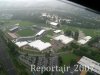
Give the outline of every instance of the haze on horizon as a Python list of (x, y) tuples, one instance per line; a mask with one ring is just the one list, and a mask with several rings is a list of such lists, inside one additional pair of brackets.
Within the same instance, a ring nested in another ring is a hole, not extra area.
[(55, 10), (55, 9), (59, 11), (63, 12), (63, 11), (67, 13), (71, 13), (77, 15), (84, 15), (85, 14), (87, 16), (86, 14), (88, 13), (89, 14), (95, 15), (95, 13), (93, 13), (81, 8), (73, 6), (73, 5), (67, 3), (61, 2), (57, 0), (0, 0), (0, 8), (1, 10), (0, 11), (8, 9), (6, 10), (23, 10), (24, 9), (28, 11), (28, 9), (32, 8), (31, 9), (31, 10), (36, 9), (38, 8), (42, 10), (42, 9), (46, 8), (50, 8)]

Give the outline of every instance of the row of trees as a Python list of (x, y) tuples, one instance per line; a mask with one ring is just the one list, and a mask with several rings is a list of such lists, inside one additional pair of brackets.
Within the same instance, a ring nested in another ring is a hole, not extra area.
[(77, 55), (82, 57), (83, 56), (89, 57), (90, 58), (96, 61), (100, 62), (100, 52), (97, 50), (91, 48), (87, 46), (83, 47), (80, 47), (80, 48), (73, 51), (73, 53)]
[(93, 46), (93, 44), (98, 43), (100, 40), (100, 36), (98, 36), (94, 37), (91, 41), (89, 41), (88, 45), (91, 46)]
[(76, 40), (78, 40), (79, 36), (79, 31), (76, 31), (74, 32), (70, 30), (67, 30), (63, 33), (67, 36), (72, 37)]

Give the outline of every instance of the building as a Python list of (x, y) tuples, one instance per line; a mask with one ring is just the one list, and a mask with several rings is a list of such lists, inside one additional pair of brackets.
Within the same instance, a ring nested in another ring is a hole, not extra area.
[(8, 32), (9, 37), (8, 35), (8, 37), (12, 39), (17, 39), (19, 37), (14, 33), (12, 33)]
[(44, 35), (46, 30), (42, 30), (40, 31), (35, 35), (35, 39), (39, 39)]
[(16, 32), (19, 28), (19, 26), (16, 26), (10, 29), (8, 30), (11, 32)]
[(97, 62), (91, 59), (84, 56), (78, 61), (78, 65), (79, 64), (86, 67), (87, 68), (88, 68), (95, 73), (100, 74), (100, 63)]
[(62, 32), (62, 30), (55, 30), (54, 33), (58, 33)]
[(55, 22), (50, 22), (50, 25), (54, 28), (55, 28), (59, 27), (59, 23)]
[(59, 41), (61, 41), (61, 43), (66, 44), (67, 44), (73, 41), (74, 39), (70, 37), (64, 36), (66, 35), (60, 35), (56, 37), (55, 36), (54, 40)]
[(42, 17), (47, 17), (47, 13), (42, 13)]
[[(20, 55), (19, 58), (22, 62), (26, 64), (27, 64), (30, 68), (32, 64), (33, 64), (40, 67), (44, 67), (51, 66), (49, 67), (58, 66), (58, 56), (44, 57), (46, 56), (30, 56)], [(51, 72), (51, 75), (58, 75), (58, 71), (57, 73), (56, 69), (54, 69), (54, 72)], [(36, 74), (34, 75), (40, 75), (44, 73), (40, 71), (39, 71), (34, 73)], [(38, 59), (38, 60), (37, 61), (37, 59)]]
[(42, 30), (40, 31), (35, 35), (38, 36), (39, 36), (43, 34), (46, 30)]
[(59, 35), (63, 34), (63, 31), (61, 30), (55, 30), (54, 33), (54, 35), (58, 36)]
[(71, 23), (72, 20), (70, 19), (63, 19), (61, 20), (67, 23)]
[(45, 43), (40, 40), (35, 40), (37, 41), (34, 41), (28, 44), (29, 46), (37, 50), (41, 51), (45, 50), (49, 50), (49, 49), (51, 46), (51, 44), (47, 42)]
[(35, 38), (34, 36), (29, 36), (27, 37), (20, 37), (15, 40), (17, 42), (26, 41), (31, 42), (36, 39)]
[(84, 37), (86, 36), (84, 32), (80, 30), (79, 29), (79, 33), (78, 40), (80, 40)]
[(63, 47), (65, 47), (69, 45), (70, 45), (70, 43), (74, 41), (74, 39), (70, 37), (68, 37), (64, 35), (59, 35), (55, 37), (54, 37), (52, 41), (50, 42), (52, 45), (52, 50), (56, 52), (57, 51)]
[(14, 25), (18, 26), (21, 24), (17, 23)]
[(87, 36), (79, 40), (78, 41), (79, 44), (85, 44), (93, 37), (89, 36)]
[(16, 42), (15, 44), (20, 48), (27, 45), (29, 43), (26, 41), (22, 41), (24, 42)]

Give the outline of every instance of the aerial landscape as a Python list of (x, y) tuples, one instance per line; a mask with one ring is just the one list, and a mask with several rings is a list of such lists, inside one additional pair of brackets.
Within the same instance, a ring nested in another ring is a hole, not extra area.
[(95, 13), (86, 9), (86, 7), (70, 2), (69, 1), (65, 2), (58, 0), (6, 0), (0, 0), (0, 75), (100, 75), (100, 14)]

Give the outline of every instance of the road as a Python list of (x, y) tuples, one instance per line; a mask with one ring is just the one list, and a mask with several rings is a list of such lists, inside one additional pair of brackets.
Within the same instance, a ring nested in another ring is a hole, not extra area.
[(7, 73), (7, 75), (17, 75), (15, 68), (10, 57), (8, 52), (6, 51), (7, 49), (7, 47), (1, 38), (0, 36), (0, 60), (3, 64), (5, 69), (6, 69)]

